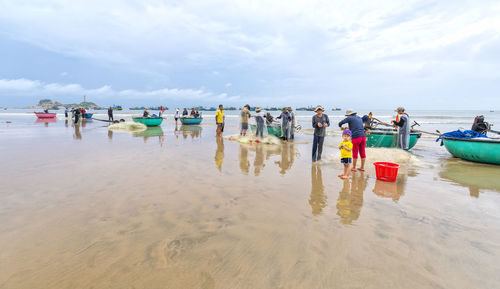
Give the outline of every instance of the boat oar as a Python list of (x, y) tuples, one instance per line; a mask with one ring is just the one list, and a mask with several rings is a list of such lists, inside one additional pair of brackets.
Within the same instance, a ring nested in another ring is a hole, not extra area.
[(418, 130), (412, 129), (413, 132), (417, 132), (429, 134), (434, 135), (440, 136), (442, 134), (437, 133), (429, 132), (421, 130)]
[(488, 129), (488, 132), (497, 133), (495, 134), (500, 134), (500, 131), (496, 131), (494, 130)]

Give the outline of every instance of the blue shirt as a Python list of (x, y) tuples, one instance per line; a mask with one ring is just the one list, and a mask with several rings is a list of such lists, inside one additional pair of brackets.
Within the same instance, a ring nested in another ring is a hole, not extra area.
[(353, 131), (352, 132), (352, 139), (358, 138), (361, 137), (365, 137), (364, 126), (362, 119), (358, 116), (356, 115), (352, 115), (339, 122), (339, 127), (342, 127), (343, 124), (348, 124), (349, 126), (349, 130)]

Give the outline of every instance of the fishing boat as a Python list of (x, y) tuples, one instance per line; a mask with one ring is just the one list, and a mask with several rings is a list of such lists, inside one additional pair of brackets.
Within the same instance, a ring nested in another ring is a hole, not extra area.
[(56, 118), (56, 113), (48, 113), (34, 112), (37, 117), (40, 118)]
[(157, 117), (133, 117), (133, 121), (139, 123), (141, 123), (149, 127), (154, 126), (158, 126), (162, 124), (163, 118)]
[(191, 117), (187, 116), (189, 117), (181, 117), (180, 120), (183, 125), (198, 125), (202, 122), (203, 118), (202, 117), (194, 118), (196, 117)]
[(82, 118), (85, 119), (91, 119), (93, 115), (93, 113), (84, 113), (83, 115), (82, 113)]
[[(282, 137), (282, 133), (281, 126), (279, 125), (269, 125), (265, 127), (267, 127), (267, 131), (269, 135), (272, 135), (278, 137)], [(254, 124), (250, 125), (251, 130), (255, 133), (256, 131), (256, 125), (252, 125)]]
[(116, 105), (114, 105), (113, 108), (113, 110), (119, 110), (119, 111), (123, 110), (122, 106)]
[[(397, 137), (397, 131), (393, 129), (382, 129), (378, 128), (376, 129), (372, 129), (370, 134), (367, 137), (367, 147), (395, 148), (396, 148), (398, 144)], [(409, 149), (413, 148), (416, 144), (418, 140), (421, 136), (421, 132), (410, 132), (410, 138)]]
[(470, 161), (500, 165), (500, 139), (493, 139), (481, 137), (468, 139), (442, 136), (441, 138), (446, 149), (455, 157)]

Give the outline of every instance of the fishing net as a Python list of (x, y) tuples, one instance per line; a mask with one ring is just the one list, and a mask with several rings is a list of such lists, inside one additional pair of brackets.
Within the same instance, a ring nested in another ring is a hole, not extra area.
[(147, 129), (147, 126), (143, 124), (134, 122), (122, 122), (114, 124), (113, 124), (108, 127), (108, 130), (118, 131), (129, 132), (138, 132), (143, 131)]
[(224, 140), (225, 139), (232, 141), (235, 141), (244, 144), (258, 143), (269, 144), (282, 144), (281, 139), (271, 135), (268, 135), (262, 138), (257, 138), (256, 136), (252, 135), (243, 136), (237, 135), (231, 135), (229, 136), (224, 136)]

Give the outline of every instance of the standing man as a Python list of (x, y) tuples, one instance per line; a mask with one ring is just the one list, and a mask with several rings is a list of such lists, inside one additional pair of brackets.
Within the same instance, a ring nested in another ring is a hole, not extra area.
[(348, 124), (349, 129), (352, 133), (351, 141), (353, 145), (352, 152), (353, 156), (353, 162), (352, 173), (357, 171), (356, 167), (358, 156), (358, 151), (361, 158), (361, 165), (358, 169), (363, 172), (366, 158), (365, 148), (366, 146), (366, 136), (364, 128), (363, 120), (358, 116), (357, 117), (357, 112), (352, 109), (347, 109), (345, 116), (347, 117), (338, 124), (343, 132), (346, 128), (342, 128), (343, 124)]
[(76, 124), (78, 123), (80, 116), (82, 113), (81, 109), (80, 108), (76, 108), (74, 114), (75, 119), (74, 122)]
[(292, 111), (292, 108), (290, 107), (288, 107), (288, 113), (290, 118), (290, 122), (289, 129), (290, 140), (293, 140), (294, 138), (295, 120), (295, 116)]
[(289, 132), (288, 128), (289, 128), (290, 117), (288, 113), (287, 108), (283, 108), (282, 111), (281, 115), (278, 117), (276, 118), (281, 119), (282, 123), (281, 125), (282, 135), (282, 139), (285, 141), (287, 141), (289, 137)]
[(113, 112), (113, 108), (110, 106), (108, 109), (108, 120), (112, 122), (114, 121)]
[(256, 112), (254, 116), (256, 121), (256, 136), (262, 138), (263, 138), (264, 125), (264, 121), (265, 122), (263, 113), (261, 111), (261, 107), (257, 107), (255, 110), (255, 112)]
[(64, 111), (65, 115), (65, 118), (68, 118), (68, 112), (69, 112), (68, 108), (65, 108), (65, 113)]
[(404, 107), (399, 107), (395, 110), (398, 114), (396, 121), (392, 121), (392, 123), (398, 127), (398, 147), (405, 150), (409, 150), (410, 130), (410, 120), (408, 114), (405, 113), (405, 111)]
[(316, 114), (312, 118), (312, 125), (314, 129), (314, 134), (312, 154), (312, 162), (320, 161), (321, 159), (323, 145), (326, 134), (326, 129), (330, 124), (328, 116), (325, 114), (323, 114), (324, 110), (322, 106), (317, 106), (315, 110)]
[(224, 105), (220, 104), (215, 116), (216, 122), (217, 127), (216, 134), (217, 137), (221, 137), (224, 129), (224, 117), (223, 106)]
[(176, 124), (176, 126), (179, 118), (179, 110), (180, 109), (176, 108), (174, 116), (175, 122)]
[(246, 136), (246, 133), (248, 129), (248, 120), (250, 116), (251, 116), (249, 111), (250, 107), (248, 104), (244, 106), (240, 113), (241, 117), (241, 125), (240, 136)]

